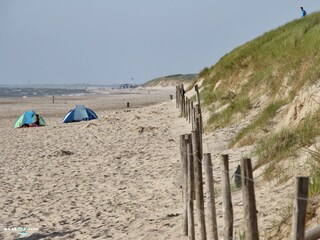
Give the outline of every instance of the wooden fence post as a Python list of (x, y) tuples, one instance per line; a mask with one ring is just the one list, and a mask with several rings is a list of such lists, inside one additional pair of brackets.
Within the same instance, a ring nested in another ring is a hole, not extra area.
[(202, 163), (201, 159), (202, 159), (200, 152), (200, 144), (199, 135), (198, 131), (192, 131), (192, 141), (193, 155), (194, 161), (195, 179), (196, 197), (196, 201), (198, 220), (198, 224), (200, 228), (200, 239), (202, 240), (206, 240), (206, 231), (204, 209), (203, 190), (202, 169)]
[(254, 184), (252, 170), (251, 159), (247, 158), (242, 158), (241, 161), (241, 176), (243, 199), (244, 213), (245, 217), (244, 218), (246, 226), (245, 229), (246, 240), (258, 240), (259, 238), (258, 225), (256, 212), (257, 214), (254, 188)]
[(189, 101), (189, 123), (191, 123), (192, 119), (192, 115), (193, 111), (192, 113), (193, 109), (193, 101)]
[(192, 113), (191, 111), (192, 115), (191, 118), (192, 116), (192, 131), (195, 131), (196, 129), (196, 108), (192, 108)]
[(197, 102), (199, 110), (198, 112), (200, 121), (200, 125), (201, 133), (203, 133), (203, 123), (201, 110), (200, 99), (199, 89), (197, 84), (196, 83), (195, 87)]
[(194, 217), (194, 213), (193, 200), (195, 199), (195, 195), (194, 188), (195, 190), (194, 175), (194, 167), (192, 145), (192, 135), (190, 134), (186, 134), (187, 142), (186, 140), (187, 146), (187, 154), (188, 172), (187, 176), (188, 180), (188, 191), (187, 195), (188, 205), (188, 232), (189, 240), (195, 240), (195, 234)]
[(128, 101), (127, 103), (127, 108), (131, 107), (130, 106), (130, 103)]
[(54, 103), (54, 94), (52, 97), (52, 103)]
[(216, 217), (215, 199), (214, 192), (214, 185), (212, 169), (213, 170), (212, 164), (211, 155), (210, 153), (205, 153), (204, 156), (204, 160), (203, 165), (204, 163), (205, 177), (205, 181), (207, 201), (207, 209), (208, 213), (209, 223), (207, 222), (208, 231), (209, 237), (210, 240), (218, 240), (217, 222)]
[(292, 230), (292, 239), (295, 240), (305, 240), (305, 224), (306, 212), (308, 200), (308, 192), (309, 178), (307, 177), (297, 177), (296, 180), (296, 189), (294, 202), (293, 209)]
[(229, 156), (227, 155), (222, 155), (222, 173), (221, 182), (222, 186), (223, 206), (224, 226), (224, 239), (227, 240), (233, 239), (233, 209), (231, 195), (230, 183), (229, 174)]
[(180, 106), (181, 104), (180, 115), (182, 117), (184, 117), (185, 109), (185, 104), (184, 89), (183, 84), (181, 84), (180, 95)]
[(185, 113), (185, 117), (187, 121), (188, 121), (189, 114), (188, 116), (189, 108), (189, 100), (186, 96), (186, 102)]
[(179, 108), (180, 107), (179, 104), (180, 99), (179, 98), (180, 89), (179, 86), (176, 86), (176, 108)]
[(181, 175), (182, 183), (182, 192), (183, 208), (183, 212), (182, 216), (183, 220), (183, 235), (188, 235), (188, 226), (187, 203), (187, 175), (188, 171), (187, 166), (187, 148), (185, 139), (185, 135), (180, 135), (180, 147), (181, 161), (182, 177)]
[(318, 225), (306, 231), (305, 236), (305, 240), (316, 240), (320, 239), (320, 225)]
[(200, 105), (196, 105), (196, 126), (199, 133), (200, 147), (200, 153), (202, 157), (203, 153), (203, 146), (202, 142), (203, 144), (202, 136), (203, 134), (201, 120), (201, 110)]

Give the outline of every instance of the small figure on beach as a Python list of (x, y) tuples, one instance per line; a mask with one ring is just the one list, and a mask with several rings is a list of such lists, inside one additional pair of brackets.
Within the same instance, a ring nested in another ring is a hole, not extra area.
[(42, 116), (38, 114), (32, 110), (28, 111), (27, 111), (19, 117), (14, 126), (14, 128), (21, 128), (32, 127), (36, 127), (45, 126), (46, 124)]
[(300, 7), (301, 11), (301, 16), (302, 18), (306, 16), (307, 14), (307, 13), (303, 7)]
[(31, 127), (35, 127), (40, 126), (40, 122), (38, 121), (40, 121), (38, 113), (37, 115), (36, 113), (34, 119), (35, 117), (35, 121), (28, 126)]
[(39, 115), (37, 114), (35, 114), (34, 118), (34, 122), (30, 124), (24, 123), (26, 124), (23, 124), (20, 128), (32, 127), (36, 127), (40, 126), (40, 122)]

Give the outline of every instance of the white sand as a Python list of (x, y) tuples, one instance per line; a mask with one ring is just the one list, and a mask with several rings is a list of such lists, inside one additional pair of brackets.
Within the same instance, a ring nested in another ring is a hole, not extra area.
[[(2, 115), (0, 131), (1, 161), (0, 171), (1, 187), (0, 239), (12, 239), (20, 235), (15, 231), (8, 232), (7, 228), (21, 227), (38, 228), (38, 231), (30, 231), (29, 236), (38, 237), (45, 235), (47, 239), (123, 239), (151, 239), (178, 238), (180, 225), (179, 216), (181, 204), (180, 189), (177, 174), (179, 167), (179, 127), (176, 120), (177, 114), (173, 101), (150, 107), (102, 111), (103, 108), (114, 108), (119, 97), (118, 106), (130, 100), (133, 106), (169, 99), (168, 92), (147, 93), (138, 96), (122, 95), (91, 97), (66, 98), (66, 103), (57, 97), (55, 104), (50, 103), (51, 98), (36, 98), (23, 100), (11, 99), (2, 99)], [(98, 109), (99, 120), (62, 125), (61, 121), (69, 106), (81, 102), (93, 109)], [(19, 114), (32, 107), (47, 120), (48, 126), (39, 128), (13, 129), (12, 127)]]
[[(14, 239), (20, 236), (18, 231), (6, 229), (17, 227), (37, 228), (28, 232), (28, 239), (153, 239), (186, 239), (182, 234), (182, 222), (181, 218), (182, 204), (180, 182), (180, 161), (179, 134), (190, 133), (191, 127), (184, 119), (178, 117), (178, 111), (175, 107), (175, 100), (168, 101), (171, 92), (150, 90), (143, 91), (135, 94), (98, 95), (87, 97), (74, 97), (56, 98), (56, 103), (52, 104), (50, 98), (0, 99), (1, 109), (0, 144), (1, 148), (0, 163), (0, 209), (0, 239)], [(293, 188), (291, 180), (285, 187), (278, 187), (272, 183), (264, 184), (258, 176), (256, 184), (256, 193), (261, 240), (265, 230), (272, 226), (273, 221), (278, 219), (280, 205), (290, 200)], [(217, 193), (221, 192), (220, 179), (220, 153), (230, 153), (230, 176), (234, 171), (242, 156), (248, 156), (251, 148), (227, 149), (227, 142), (241, 126), (204, 134), (204, 151), (212, 152)], [(61, 123), (65, 113), (76, 104), (81, 103), (96, 111), (100, 119), (94, 121), (68, 124)], [(32, 108), (45, 118), (49, 126), (38, 128), (13, 129), (14, 122), (24, 111)], [(233, 197), (236, 231), (242, 228), (243, 215), (241, 191), (233, 191)], [(219, 233), (222, 237), (222, 214), (221, 197), (219, 193), (216, 200), (217, 206)], [(156, 105), (125, 109), (127, 101), (134, 106), (141, 106), (156, 102), (167, 101)], [(262, 173), (256, 172), (255, 178)]]

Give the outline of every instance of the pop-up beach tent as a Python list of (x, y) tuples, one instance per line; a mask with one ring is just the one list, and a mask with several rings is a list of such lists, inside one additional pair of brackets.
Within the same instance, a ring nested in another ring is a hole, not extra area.
[(15, 124), (14, 128), (19, 128), (23, 126), (28, 126), (33, 123), (35, 122), (35, 115), (38, 115), (39, 119), (39, 126), (44, 126), (46, 125), (45, 121), (42, 117), (32, 110), (28, 111), (27, 110), (24, 114), (19, 117)]
[(85, 121), (96, 119), (98, 118), (95, 112), (90, 109), (86, 108), (82, 105), (76, 105), (76, 107), (72, 110), (69, 111), (65, 116), (63, 122), (64, 123), (76, 122)]

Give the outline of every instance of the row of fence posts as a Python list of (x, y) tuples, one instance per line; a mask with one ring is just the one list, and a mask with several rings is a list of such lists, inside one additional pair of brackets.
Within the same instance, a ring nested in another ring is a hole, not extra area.
[[(210, 153), (203, 153), (202, 138), (203, 128), (198, 85), (195, 86), (196, 98), (196, 105), (185, 96), (185, 91), (183, 85), (176, 86), (176, 107), (180, 109), (180, 116), (192, 123), (192, 129), (191, 134), (186, 134), (180, 135), (180, 145), (182, 176), (182, 184), (183, 210), (182, 216), (183, 222), (183, 235), (188, 236), (190, 240), (195, 240), (195, 214), (200, 238), (202, 240), (210, 239), (218, 240), (218, 233), (215, 200), (215, 196), (213, 172), (213, 167)], [(241, 185), (243, 201), (245, 240), (258, 240), (259, 236), (255, 195), (252, 165), (250, 158), (242, 158), (240, 161), (240, 174), (235, 173), (236, 177), (241, 178)], [(320, 238), (320, 225), (306, 232), (305, 231), (305, 222), (308, 197), (308, 191), (309, 177), (296, 177), (296, 191), (293, 208), (292, 227), (292, 239), (297, 240), (315, 240)], [(220, 160), (221, 168), (221, 179), (223, 218), (223, 239), (230, 240), (234, 238), (233, 227), (233, 210), (229, 172), (229, 159), (228, 155), (222, 155)], [(206, 206), (205, 211), (204, 192), (203, 185), (205, 186)]]

